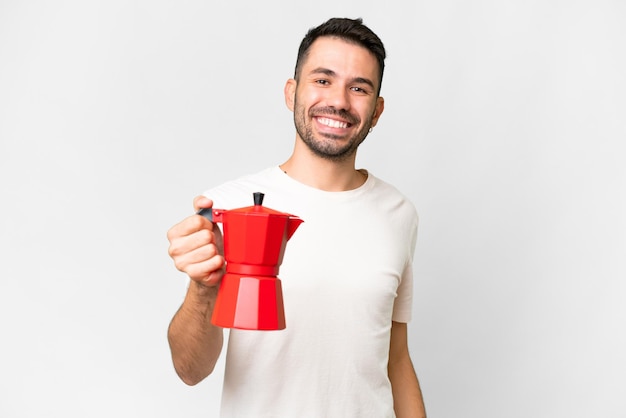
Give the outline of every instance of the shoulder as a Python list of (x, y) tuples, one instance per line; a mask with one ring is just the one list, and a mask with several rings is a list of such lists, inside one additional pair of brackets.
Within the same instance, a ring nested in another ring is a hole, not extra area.
[(389, 213), (407, 218), (414, 218), (416, 223), (418, 216), (417, 209), (411, 200), (401, 191), (395, 186), (370, 173), (368, 180), (372, 182), (371, 191), (371, 196), (383, 210), (389, 211)]

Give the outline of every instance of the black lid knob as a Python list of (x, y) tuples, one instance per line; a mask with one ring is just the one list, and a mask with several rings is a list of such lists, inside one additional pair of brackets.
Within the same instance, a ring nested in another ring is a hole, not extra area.
[(258, 192), (254, 192), (253, 195), (254, 201), (254, 205), (262, 205), (263, 200), (264, 196), (264, 193)]

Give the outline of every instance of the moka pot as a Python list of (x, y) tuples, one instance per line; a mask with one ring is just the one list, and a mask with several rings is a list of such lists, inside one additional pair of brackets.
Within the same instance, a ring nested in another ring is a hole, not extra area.
[(224, 255), (226, 262), (226, 271), (220, 283), (211, 321), (215, 325), (222, 327), (252, 330), (280, 330), (286, 328), (281, 282), (278, 276), (280, 266), (282, 262), (287, 242), (303, 221), (299, 217), (262, 206), (264, 194), (256, 191), (253, 195), (255, 205), (232, 210), (212, 209), (202, 209), (197, 213), (214, 222), (221, 222), (223, 226)]

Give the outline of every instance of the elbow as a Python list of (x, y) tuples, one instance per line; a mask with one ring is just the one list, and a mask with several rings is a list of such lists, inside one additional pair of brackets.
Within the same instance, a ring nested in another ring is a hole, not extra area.
[(181, 380), (184, 383), (189, 386), (194, 386), (201, 382), (204, 379), (196, 373), (191, 373), (187, 370), (179, 370), (181, 369), (175, 367), (176, 372), (178, 376)]
[(213, 372), (213, 367), (209, 370), (202, 372), (188, 368), (178, 367), (175, 364), (175, 369), (177, 374), (182, 381), (184, 383), (189, 386), (194, 386), (201, 382)]
[(183, 382), (184, 383), (189, 386), (194, 386), (201, 382), (204, 379), (199, 378), (195, 376), (182, 374), (178, 374), (179, 377)]

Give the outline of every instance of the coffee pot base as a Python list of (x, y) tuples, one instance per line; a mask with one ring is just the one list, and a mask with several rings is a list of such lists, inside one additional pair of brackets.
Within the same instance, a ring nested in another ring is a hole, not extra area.
[(214, 325), (226, 328), (232, 328), (250, 330), (281, 330), (286, 328), (281, 282), (277, 277), (263, 276), (244, 276), (227, 272), (222, 279), (218, 293), (211, 321)]

